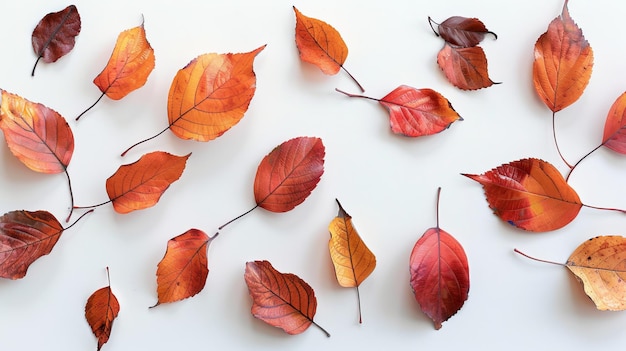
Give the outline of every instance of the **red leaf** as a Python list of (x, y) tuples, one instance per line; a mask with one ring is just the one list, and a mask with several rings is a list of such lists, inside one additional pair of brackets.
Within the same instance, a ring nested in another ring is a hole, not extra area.
[(71, 51), (75, 44), (75, 37), (80, 33), (81, 27), (81, 19), (76, 7), (77, 6), (71, 5), (60, 11), (49, 13), (42, 18), (33, 31), (32, 36), (32, 44), (34, 52), (38, 57), (32, 71), (31, 75), (34, 76), (36, 66), (40, 59), (47, 63), (54, 62)]
[(120, 310), (120, 306), (116, 296), (112, 293), (109, 281), (109, 286), (100, 289), (96, 291), (89, 297), (85, 307), (85, 315), (86, 319), (98, 341), (98, 345), (97, 350), (99, 351), (108, 340), (110, 336), (114, 320), (117, 316)]
[(412, 251), (410, 259), (410, 272), (411, 276), (410, 283), (416, 298), (423, 312), (427, 314), (433, 321), (436, 329), (440, 329), (443, 322), (447, 320), (457, 312), (468, 298), (469, 286), (469, 268), (466, 255), (460, 243), (446, 231), (437, 227), (428, 229), (417, 242)]
[(65, 172), (70, 162), (74, 149), (74, 139), (73, 134), (66, 120), (57, 112), (41, 104), (31, 102), (21, 97), (2, 90), (2, 97), (0, 107), (0, 128), (3, 132), (8, 146), (12, 153), (25, 165), (32, 170), (43, 173), (58, 173)]
[(437, 196), (437, 227), (428, 229), (416, 243), (410, 257), (410, 283), (416, 299), (422, 310), (426, 314), (433, 320), (435, 329), (440, 329), (443, 323), (459, 311), (467, 299), (470, 285), (468, 261), (464, 250), (460, 243), (452, 236), (439, 227), (439, 201), (441, 188), (439, 188)]
[(33, 212), (25, 211), (15, 211), (4, 214), (0, 219), (0, 278), (19, 279), (25, 276), (30, 265), (42, 256), (49, 254), (59, 239), (64, 230), (58, 220), (51, 213), (44, 211), (37, 211)]
[(106, 190), (116, 212), (124, 214), (137, 210), (148, 208), (155, 205), (163, 194), (173, 182), (177, 181), (183, 173), (187, 160), (191, 154), (184, 156), (178, 156), (163, 152), (158, 151), (147, 154), (143, 156), (137, 161), (133, 163), (121, 166), (106, 182)]
[(313, 321), (314, 316), (316, 312), (317, 302), (314, 292), (310, 285), (294, 274), (278, 272), (268, 261), (247, 262), (244, 277), (253, 301), (251, 312), (254, 316), (272, 326), (280, 328), (289, 334), (299, 334), (303, 332), (312, 324), (318, 326), (326, 335), (330, 336), (327, 332)]
[(488, 73), (486, 56), (482, 48), (478, 46), (463, 48), (456, 48), (446, 43), (437, 55), (437, 63), (444, 73), (447, 79), (455, 86), (463, 90), (474, 90), (488, 87), (495, 84), (489, 77)]
[(539, 37), (534, 48), (533, 78), (535, 90), (545, 105), (555, 112), (559, 111), (575, 102), (582, 94), (590, 79), (593, 65), (593, 52), (588, 42), (584, 37), (582, 31), (571, 18), (567, 7), (568, 1), (566, 0), (563, 7), (562, 14), (551, 22), (546, 32)]
[(158, 301), (153, 307), (157, 306), (163, 303), (168, 303), (177, 301), (194, 296), (204, 288), (209, 271), (208, 269), (207, 254), (208, 246), (212, 240), (203, 231), (196, 229), (191, 229), (186, 232), (168, 241), (167, 249), (163, 259), (159, 262), (157, 270), (157, 289)]
[[(487, 33), (492, 34), (497, 40), (497, 35), (490, 31), (488, 31), (484, 24), (478, 18), (470, 18), (458, 16), (451, 16), (440, 24), (438, 24), (438, 34), (447, 42), (453, 45), (461, 47), (470, 47), (478, 45), (484, 38)], [(434, 23), (429, 16), (429, 23)]]
[(578, 214), (583, 205), (574, 189), (569, 186), (559, 171), (551, 164), (542, 160), (531, 158), (512, 162), (493, 169), (481, 175), (463, 174), (483, 185), (488, 204), (498, 217), (512, 225), (522, 229), (534, 232), (544, 232), (558, 229), (570, 223)]
[(254, 184), (254, 194), (257, 205), (269, 211), (276, 212), (287, 212), (294, 208), (307, 198), (320, 180), (323, 173), (325, 149), (321, 139), (313, 137), (298, 137), (282, 143), (265, 156), (258, 167)]
[(624, 93), (618, 97), (610, 109), (607, 116), (604, 128), (603, 141), (603, 145), (614, 151), (622, 154), (626, 154), (626, 93)]

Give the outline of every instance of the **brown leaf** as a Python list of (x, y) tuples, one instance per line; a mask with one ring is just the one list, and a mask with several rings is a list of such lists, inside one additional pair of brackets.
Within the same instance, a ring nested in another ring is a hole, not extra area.
[(41, 58), (46, 63), (54, 62), (71, 51), (75, 44), (75, 37), (80, 33), (81, 27), (81, 21), (80, 16), (75, 5), (70, 5), (61, 11), (49, 13), (42, 18), (33, 31), (32, 36), (32, 45), (37, 58), (31, 74), (33, 77), (37, 65)]
[(163, 303), (168, 303), (177, 301), (194, 296), (204, 288), (209, 271), (207, 259), (207, 254), (208, 246), (212, 240), (207, 234), (200, 230), (196, 229), (191, 229), (186, 232), (168, 241), (166, 253), (163, 258), (159, 263), (157, 269), (157, 288), (158, 302), (152, 307), (155, 307)]
[[(120, 310), (120, 306), (116, 297), (113, 293), (110, 286), (110, 278), (109, 281), (109, 285), (99, 289), (92, 294), (88, 299), (85, 308), (85, 315), (86, 319), (98, 341), (97, 351), (101, 350), (102, 346), (108, 341), (111, 333), (114, 320), (117, 316)], [(107, 276), (108, 274), (108, 267), (107, 269)]]
[(463, 90), (475, 90), (488, 87), (495, 84), (489, 77), (488, 73), (486, 56), (482, 48), (478, 46), (463, 48), (454, 47), (446, 43), (437, 55), (437, 63), (444, 73), (447, 79), (455, 86)]
[(247, 262), (244, 277), (253, 303), (251, 312), (253, 316), (271, 325), (282, 329), (289, 334), (299, 334), (305, 331), (312, 323), (319, 327), (327, 336), (331, 335), (313, 321), (314, 316), (316, 312), (317, 302), (313, 289), (302, 279), (292, 273), (280, 273), (267, 261)]
[[(497, 35), (486, 28), (482, 21), (476, 18), (470, 18), (459, 16), (453, 16), (438, 24), (438, 33), (444, 40), (452, 45), (462, 47), (470, 47), (478, 45), (484, 38), (486, 34), (492, 34), (497, 40)], [(428, 19), (430, 24), (435, 23), (430, 17)]]

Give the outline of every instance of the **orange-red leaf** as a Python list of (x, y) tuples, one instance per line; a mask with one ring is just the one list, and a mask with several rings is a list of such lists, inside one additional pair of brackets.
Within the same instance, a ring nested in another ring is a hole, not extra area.
[(208, 245), (212, 240), (203, 231), (196, 229), (191, 229), (186, 232), (168, 241), (166, 253), (163, 258), (159, 263), (157, 269), (157, 290), (158, 300), (155, 306), (164, 303), (168, 303), (177, 301), (194, 296), (204, 288), (209, 271), (208, 267), (207, 256)]
[(59, 222), (53, 215), (46, 211), (37, 211), (33, 212), (25, 211), (15, 211), (4, 214), (0, 219), (0, 278), (19, 279), (25, 276), (30, 265), (39, 258), (50, 253), (62, 234), (64, 229)]
[(622, 154), (626, 154), (626, 93), (621, 94), (613, 104), (608, 113), (604, 127), (603, 140), (603, 145), (614, 151)]
[(584, 37), (582, 31), (570, 16), (567, 5), (569, 1), (565, 0), (561, 15), (553, 20), (549, 25), (547, 31), (539, 37), (534, 48), (533, 79), (535, 90), (545, 105), (554, 112), (560, 111), (575, 102), (582, 94), (590, 79), (593, 65), (593, 52), (588, 42)]
[(592, 300), (599, 310), (608, 310), (613, 311), (626, 310), (626, 238), (619, 236), (600, 236), (587, 240), (576, 249), (567, 260), (566, 266), (582, 282), (585, 292)]
[(303, 202), (310, 194), (320, 180), (324, 170), (324, 164), (325, 148), (321, 139), (314, 137), (298, 137), (289, 140), (279, 145), (263, 158), (258, 167), (254, 183), (254, 192), (256, 205), (273, 212), (287, 212)]
[[(459, 16), (452, 16), (445, 20), (440, 24), (438, 24), (438, 34), (447, 42), (453, 45), (463, 47), (470, 47), (478, 45), (484, 38), (485, 34), (490, 33), (496, 38), (498, 37), (495, 33), (488, 31), (484, 24), (477, 18), (470, 18)], [(429, 22), (433, 23), (433, 21), (429, 18)]]
[(66, 120), (57, 112), (41, 104), (29, 101), (21, 97), (2, 90), (2, 98), (0, 102), (0, 128), (3, 132), (8, 146), (11, 151), (21, 162), (34, 171), (45, 173), (58, 173), (65, 172), (70, 162), (74, 149), (74, 139), (73, 134)]
[(116, 44), (109, 60), (102, 72), (93, 80), (94, 84), (105, 94), (110, 98), (114, 100), (120, 100), (131, 92), (143, 86), (146, 82), (149, 75), (155, 67), (155, 60), (154, 51), (147, 40), (145, 30), (143, 24), (122, 32), (118, 36)]
[(342, 67), (348, 55), (348, 49), (346, 45), (338, 31), (330, 25), (320, 20), (303, 15), (299, 10), (293, 7), (296, 18), (295, 39), (301, 60), (312, 64), (320, 68), (323, 73), (330, 75), (337, 74)]
[(146, 154), (137, 161), (133, 163), (121, 166), (106, 182), (106, 190), (116, 212), (124, 214), (136, 210), (140, 210), (154, 206), (171, 184), (179, 179), (185, 168), (187, 160), (191, 154), (184, 156), (178, 156), (163, 152), (158, 151)]
[(580, 211), (582, 204), (575, 190), (568, 185), (563, 177), (555, 167), (549, 163), (540, 159), (528, 158), (502, 165), (481, 175), (464, 175), (478, 182), (483, 186), (488, 203), (495, 214), (503, 220), (519, 228), (534, 232), (544, 232), (558, 229), (570, 223)]
[(416, 243), (410, 257), (410, 283), (416, 299), (424, 313), (428, 315), (433, 321), (436, 329), (440, 329), (443, 323), (458, 312), (467, 299), (470, 285), (469, 276), (469, 267), (466, 255), (462, 246), (453, 236), (438, 227), (428, 229)]
[(219, 137), (242, 119), (254, 95), (256, 87), (256, 76), (252, 65), (257, 54), (263, 50), (265, 45), (247, 53), (209, 54), (201, 55), (193, 60), (177, 73), (171, 85), (168, 98), (168, 118), (170, 130), (179, 138), (200, 141), (208, 141)]
[(458, 120), (462, 120), (461, 116), (456, 112), (449, 101), (443, 96), (437, 92), (431, 89), (417, 89), (403, 85), (395, 89), (379, 101), (390, 112), (390, 121), (391, 129), (394, 133), (414, 137), (436, 134), (450, 127), (452, 123)]
[[(247, 262), (244, 277), (251, 297), (253, 301), (251, 312), (254, 316), (272, 326), (280, 328), (289, 334), (298, 334), (304, 332), (311, 324), (315, 324), (313, 319), (316, 312), (317, 302), (314, 292), (310, 285), (296, 275), (289, 273), (282, 273), (278, 271), (267, 261)], [(322, 330), (329, 336), (327, 332)]]
[(463, 90), (474, 90), (488, 87), (495, 84), (489, 77), (488, 72), (487, 58), (482, 48), (478, 46), (468, 47), (454, 47), (446, 43), (437, 55), (437, 63), (444, 73), (447, 79), (455, 86)]
[(97, 351), (101, 350), (102, 346), (108, 341), (111, 333), (114, 320), (117, 316), (120, 310), (120, 306), (116, 296), (113, 294), (110, 285), (99, 289), (92, 294), (88, 299), (85, 308), (85, 315), (86, 319), (98, 341)]
[(75, 5), (70, 5), (61, 11), (49, 13), (42, 18), (33, 31), (32, 36), (32, 43), (33, 49), (38, 58), (32, 71), (33, 76), (36, 66), (40, 59), (47, 63), (51, 63), (56, 61), (61, 57), (70, 52), (73, 48), (75, 44), (75, 37), (80, 33), (81, 27), (81, 21), (80, 16)]

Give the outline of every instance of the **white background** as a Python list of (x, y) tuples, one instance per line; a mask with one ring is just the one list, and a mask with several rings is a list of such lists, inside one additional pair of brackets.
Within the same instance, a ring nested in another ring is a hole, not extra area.
[[(561, 11), (562, 1), (447, 0), (443, 1), (147, 1), (118, 0), (76, 3), (83, 22), (74, 50), (54, 64), (39, 63), (34, 79), (29, 73), (36, 58), (30, 44), (33, 27), (46, 14), (69, 5), (60, 1), (6, 1), (2, 2), (0, 88), (54, 108), (70, 121), (77, 145), (69, 168), (77, 206), (107, 201), (104, 182), (120, 166), (158, 149), (179, 155), (192, 153), (182, 178), (170, 187), (155, 207), (125, 215), (116, 214), (110, 205), (101, 207), (63, 235), (51, 254), (36, 261), (22, 281), (0, 280), (0, 350), (96, 350), (96, 341), (83, 315), (88, 295), (107, 284), (105, 267), (110, 267), (112, 288), (122, 307), (105, 350), (226, 349), (230, 350), (415, 349), (451, 348), (516, 350), (613, 348), (626, 345), (626, 313), (597, 311), (568, 269), (533, 262), (513, 253), (514, 247), (541, 258), (563, 262), (582, 241), (601, 234), (625, 234), (625, 215), (583, 208), (577, 219), (561, 230), (540, 234), (526, 233), (501, 222), (489, 209), (480, 186), (459, 173), (482, 173), (494, 167), (525, 157), (543, 158), (566, 172), (552, 141), (551, 112), (539, 101), (532, 88), (533, 43)], [(149, 309), (156, 301), (156, 268), (170, 238), (196, 227), (212, 235), (218, 226), (254, 206), (252, 186), (257, 164), (272, 148), (291, 137), (320, 136), (326, 147), (325, 174), (309, 198), (289, 213), (275, 214), (258, 209), (226, 228), (209, 249), (210, 272), (205, 289), (194, 298)], [(268, 47), (256, 57), (257, 91), (243, 120), (219, 139), (206, 143), (182, 141), (169, 132), (121, 157), (124, 148), (165, 128), (167, 93), (175, 72), (201, 53), (248, 52), (264, 44)], [(438, 135), (413, 139), (391, 134), (385, 109), (372, 101), (346, 98), (333, 89), (359, 92), (347, 75), (325, 76), (315, 67), (300, 62), (294, 42), (294, 5), (307, 16), (325, 20), (340, 31), (350, 50), (345, 65), (366, 89), (366, 95), (379, 98), (401, 84), (434, 89), (446, 96), (464, 119)], [(614, 100), (625, 90), (626, 50), (621, 23), (626, 6), (621, 1), (572, 1), (569, 9), (596, 53), (592, 79), (582, 99), (557, 115), (557, 133), (565, 156), (571, 163), (600, 143), (605, 116)], [(437, 331), (418, 307), (409, 288), (408, 261), (412, 246), (426, 229), (435, 225), (436, 188), (442, 186), (440, 225), (462, 243), (469, 258), (471, 282), (469, 297), (463, 308)], [(329, 338), (314, 327), (294, 337), (251, 317), (251, 303), (243, 277), (245, 261), (268, 259), (279, 271), (296, 273), (314, 288), (319, 302), (315, 320), (333, 335)], [(483, 41), (492, 79), (504, 83), (475, 92), (460, 91), (446, 81), (435, 62), (443, 42), (432, 33), (427, 21), (429, 15), (439, 22), (452, 15), (478, 17), (500, 37)], [(118, 102), (105, 98), (77, 123), (74, 118), (101, 95), (92, 80), (106, 64), (119, 32), (140, 24), (143, 15), (148, 38), (156, 53), (156, 67), (145, 86)], [(61, 220), (68, 214), (69, 198), (65, 176), (32, 173), (3, 146), (0, 150), (0, 213), (16, 210), (48, 210)], [(339, 199), (378, 260), (377, 270), (361, 285), (363, 324), (359, 326), (355, 291), (338, 287), (327, 251), (328, 223), (336, 214), (335, 198)], [(581, 164), (569, 180), (585, 204), (626, 208), (624, 181), (626, 158), (603, 148)]]

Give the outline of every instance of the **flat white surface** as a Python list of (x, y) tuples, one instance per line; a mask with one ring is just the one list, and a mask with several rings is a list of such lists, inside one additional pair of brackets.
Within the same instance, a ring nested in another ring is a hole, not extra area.
[[(447, 0), (443, 1), (139, 1), (77, 1), (83, 27), (73, 51), (53, 64), (40, 63), (34, 78), (29, 75), (35, 59), (30, 42), (31, 31), (42, 16), (67, 6), (63, 1), (2, 1), (0, 88), (53, 108), (67, 118), (75, 134), (76, 149), (69, 168), (77, 206), (107, 201), (104, 182), (118, 167), (156, 149), (182, 155), (192, 152), (183, 176), (169, 188), (155, 207), (125, 215), (116, 214), (110, 206), (101, 207), (75, 227), (65, 232), (51, 254), (36, 261), (22, 281), (0, 280), (0, 350), (96, 350), (96, 341), (83, 317), (87, 296), (106, 284), (105, 266), (110, 267), (112, 288), (122, 307), (105, 350), (174, 350), (225, 349), (229, 350), (422, 349), (557, 350), (624, 347), (626, 313), (597, 311), (573, 276), (564, 268), (536, 263), (513, 253), (514, 247), (541, 258), (563, 262), (582, 241), (600, 234), (624, 234), (624, 215), (583, 208), (577, 219), (561, 230), (540, 234), (525, 233), (504, 223), (491, 213), (480, 186), (459, 173), (481, 173), (498, 165), (526, 157), (542, 158), (567, 171), (556, 152), (551, 133), (551, 113), (534, 94), (531, 77), (534, 42), (561, 10), (562, 1)], [(148, 310), (156, 301), (156, 268), (170, 238), (196, 227), (212, 234), (218, 226), (254, 206), (252, 184), (258, 162), (277, 144), (300, 135), (321, 137), (326, 147), (325, 174), (307, 201), (289, 213), (275, 214), (258, 209), (226, 228), (209, 249), (210, 274), (205, 289), (194, 298)], [(267, 48), (256, 57), (257, 92), (243, 120), (217, 140), (201, 143), (179, 140), (170, 131), (121, 158), (118, 154), (128, 146), (163, 129), (167, 125), (166, 104), (170, 83), (177, 71), (201, 53), (247, 52), (267, 43)], [(350, 49), (346, 66), (365, 88), (367, 95), (380, 98), (400, 84), (434, 89), (446, 96), (465, 120), (438, 135), (414, 139), (391, 134), (386, 111), (374, 101), (347, 98), (333, 89), (359, 92), (347, 75), (325, 76), (315, 67), (300, 62), (294, 42), (294, 4), (306, 15), (325, 20), (339, 30)], [(572, 163), (600, 142), (605, 116), (614, 100), (626, 89), (622, 73), (626, 70), (622, 18), (626, 2), (571, 1), (570, 11), (595, 50), (595, 65), (590, 84), (580, 100), (557, 115), (557, 131), (564, 155)], [(426, 229), (435, 225), (435, 194), (441, 185), (440, 226), (461, 241), (469, 258), (471, 281), (469, 300), (438, 332), (419, 309), (409, 288), (408, 261), (412, 246)], [(245, 261), (267, 259), (280, 271), (296, 273), (314, 288), (319, 302), (315, 320), (333, 335), (329, 339), (314, 327), (294, 337), (253, 318), (243, 276)], [(492, 79), (503, 84), (473, 92), (460, 91), (447, 82), (436, 65), (436, 54), (444, 42), (432, 34), (427, 21), (429, 15), (438, 22), (454, 15), (479, 18), (500, 37), (483, 41)], [(101, 95), (92, 80), (106, 64), (119, 32), (140, 24), (143, 16), (149, 41), (155, 49), (156, 67), (145, 86), (118, 102), (105, 98), (76, 124), (74, 118)], [(25, 168), (4, 145), (0, 149), (0, 211), (47, 209), (61, 220), (68, 214), (69, 198), (65, 176), (37, 174)], [(327, 224), (336, 214), (335, 197), (339, 199), (379, 261), (376, 270), (360, 287), (364, 324), (358, 325), (356, 293), (337, 285), (327, 249)], [(585, 204), (626, 208), (623, 185), (626, 158), (603, 148), (583, 163), (569, 180)]]

